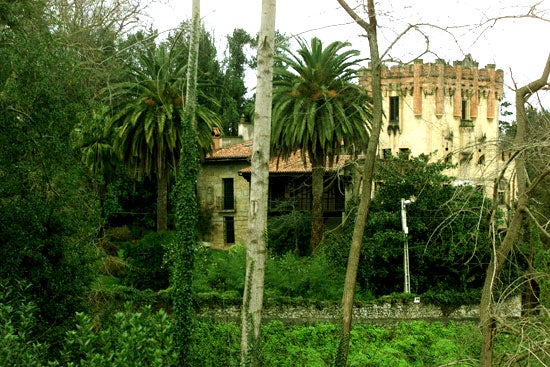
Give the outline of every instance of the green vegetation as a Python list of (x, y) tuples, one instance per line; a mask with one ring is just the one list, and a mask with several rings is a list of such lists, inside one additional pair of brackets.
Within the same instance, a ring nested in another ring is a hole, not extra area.
[(350, 43), (334, 42), (324, 47), (320, 39), (313, 37), (309, 46), (305, 40), (298, 40), (299, 48), (295, 53), (285, 48), (285, 54), (279, 57), (278, 64), (274, 71), (273, 107), (271, 135), (271, 148), (273, 155), (279, 159), (285, 160), (298, 151), (303, 161), (309, 160), (312, 171), (311, 250), (316, 250), (322, 240), (324, 227), (322, 198), (324, 186), (323, 180), (325, 168), (333, 165), (339, 155), (346, 154), (357, 154), (366, 146), (369, 136), (368, 124), (370, 120), (369, 105), (370, 98), (363, 87), (356, 83), (359, 50), (349, 49)]
[[(175, 322), (164, 310), (154, 311), (149, 305), (136, 311), (127, 303), (123, 311), (114, 313), (98, 323), (90, 314), (78, 313), (74, 324), (60, 340), (61, 352), (57, 358), (50, 358), (44, 353), (45, 345), (30, 341), (27, 333), (35, 321), (33, 305), (13, 296), (13, 288), (3, 287), (0, 315), (2, 343), (0, 347), (0, 364), (14, 366), (42, 366), (48, 364), (54, 366), (172, 366), (176, 358), (174, 342), (170, 335)], [(476, 326), (470, 323), (448, 323), (415, 321), (383, 325), (356, 325), (352, 334), (350, 357), (350, 366), (385, 366), (394, 365), (413, 366), (438, 365), (453, 361), (465, 361), (458, 366), (469, 366), (468, 360), (478, 353), (476, 349), (478, 335)], [(277, 320), (263, 325), (261, 358), (265, 366), (329, 366), (335, 350), (338, 334), (338, 325), (326, 323), (311, 325), (286, 325)], [(195, 319), (192, 343), (192, 366), (239, 366), (239, 340), (240, 330), (236, 324), (205, 319)]]
[[(488, 234), (490, 201), (472, 186), (452, 186), (452, 179), (441, 172), (449, 165), (441, 162), (429, 162), (427, 155), (410, 159), (406, 157), (394, 157), (380, 162), (375, 178), (380, 184), (375, 194), (365, 232), (358, 278), (358, 284), (362, 293), (369, 293), (377, 297), (403, 291), (403, 248), (405, 239), (401, 224), (400, 199), (414, 197), (414, 202), (407, 207), (408, 237), (412, 293), (421, 295), (431, 302), (445, 307), (478, 303), (490, 249)], [(330, 235), (325, 245), (331, 259), (341, 266), (346, 264), (355, 212), (352, 206), (349, 222), (340, 230)]]
[[(226, 252), (196, 246), (199, 229), (204, 232), (212, 220), (211, 212), (198, 213), (195, 183), (201, 155), (211, 148), (212, 127), (217, 124), (227, 136), (236, 134), (235, 123), (250, 105), (242, 78), (246, 68), (256, 62), (247, 58), (246, 48), (254, 45), (254, 38), (239, 28), (228, 38), (228, 57), (219, 62), (212, 36), (203, 30), (199, 40), (197, 130), (183, 109), (189, 26), (158, 41), (156, 30), (123, 34), (125, 20), (135, 17), (95, 8), (96, 1), (83, 1), (81, 18), (67, 1), (0, 0), (0, 259), (0, 366), (171, 366), (177, 363), (177, 347), (189, 342), (191, 366), (237, 366), (239, 362), (239, 326), (233, 323), (194, 317), (199, 308), (240, 305), (244, 287), (245, 249), (238, 244)], [(465, 303), (477, 303), (490, 248), (486, 200), (473, 187), (454, 188), (442, 173), (445, 166), (420, 157), (409, 160), (391, 159), (380, 165), (377, 180), (384, 183), (376, 195), (365, 235), (356, 302), (363, 303), (389, 298), (410, 301), (401, 292), (403, 236), (399, 216), (399, 198), (414, 195), (418, 200), (408, 208), (413, 292), (447, 310)], [(338, 41), (324, 48), (316, 38), (309, 45), (302, 41), (296, 55), (279, 53), (275, 115), (275, 149), (284, 159), (300, 145), (303, 155), (320, 170), (339, 153), (350, 153), (341, 144), (361, 146), (368, 140), (366, 94), (355, 84), (357, 53)], [(271, 219), (267, 230), (268, 252), (264, 294), (267, 305), (333, 305), (340, 302), (354, 210), (351, 204), (347, 223), (325, 235), (325, 242), (311, 252), (311, 214), (295, 211)], [(357, 325), (352, 332), (350, 366), (433, 366), (459, 360), (467, 367), (479, 352), (477, 327), (468, 323), (409, 322), (381, 326)], [(327, 366), (333, 361), (339, 328), (332, 324), (286, 325), (278, 321), (264, 324), (261, 358), (266, 366)], [(525, 232), (509, 272), (515, 276), (526, 269), (548, 274), (549, 260), (548, 244), (534, 228)], [(549, 306), (550, 284), (530, 274), (525, 276), (537, 299)], [(497, 336), (497, 351), (504, 356), (523, 342), (510, 333)], [(539, 206), (534, 214), (548, 217), (548, 184), (533, 193)], [(548, 323), (548, 319), (534, 312), (533, 325), (541, 328), (517, 329), (532, 337)], [(547, 155), (533, 156), (527, 170), (546, 168)], [(530, 111), (539, 122), (536, 131), (548, 130), (548, 115)], [(154, 233), (156, 210), (161, 211), (161, 232)], [(294, 122), (308, 129), (286, 130)]]

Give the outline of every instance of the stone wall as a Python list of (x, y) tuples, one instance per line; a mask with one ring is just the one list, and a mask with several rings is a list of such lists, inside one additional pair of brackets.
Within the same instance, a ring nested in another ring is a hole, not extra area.
[[(479, 306), (462, 306), (452, 310), (445, 310), (439, 307), (428, 304), (412, 303), (391, 303), (377, 304), (354, 308), (353, 320), (357, 323), (366, 323), (376, 321), (407, 320), (431, 320), (445, 319), (466, 320), (471, 319), (476, 321), (479, 317)], [(338, 305), (322, 307), (312, 306), (294, 306), (283, 305), (264, 308), (262, 316), (265, 321), (274, 320), (280, 320), (291, 323), (334, 322), (340, 322)], [(201, 311), (200, 316), (211, 317), (228, 320), (239, 320), (241, 316), (240, 307), (236, 306), (209, 309)], [(496, 306), (500, 315), (504, 317), (521, 317), (521, 297), (518, 296)]]

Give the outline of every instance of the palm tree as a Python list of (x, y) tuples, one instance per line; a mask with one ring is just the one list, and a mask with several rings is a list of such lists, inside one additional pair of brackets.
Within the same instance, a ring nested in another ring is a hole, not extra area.
[[(127, 81), (116, 84), (109, 91), (114, 103), (112, 110), (111, 126), (116, 130), (113, 145), (114, 150), (126, 164), (135, 178), (144, 175), (157, 179), (157, 231), (167, 230), (167, 193), (170, 173), (176, 169), (183, 135), (185, 83), (186, 79), (186, 65), (180, 61), (186, 59), (178, 57), (176, 53), (165, 44), (148, 47), (137, 59), (137, 64), (129, 67)], [(205, 107), (196, 106), (198, 145), (205, 150), (210, 150), (212, 146), (211, 132), (214, 125), (219, 125), (218, 117)]]
[(86, 125), (80, 125), (75, 128), (73, 132), (73, 136), (76, 144), (81, 153), (81, 161), (85, 166), (90, 182), (92, 189), (98, 200), (100, 213), (99, 234), (99, 238), (103, 240), (104, 232), (104, 201), (108, 184), (112, 179), (118, 165), (120, 164), (113, 149), (112, 144), (113, 139), (109, 131), (104, 128), (107, 109), (104, 107), (96, 111), (94, 111), (91, 118)]
[(367, 145), (369, 134), (369, 98), (365, 90), (356, 83), (357, 71), (354, 67), (358, 62), (359, 51), (351, 49), (343, 50), (351, 44), (342, 42), (334, 42), (323, 48), (322, 42), (317, 38), (313, 38), (309, 46), (304, 40), (299, 40), (299, 48), (295, 54), (287, 50), (280, 59), (281, 65), (275, 70), (274, 83), (274, 102), (271, 140), (273, 155), (285, 160), (299, 149), (304, 163), (308, 157), (312, 168), (312, 229), (311, 246), (314, 251), (322, 239), (324, 227), (322, 199), (323, 193), (325, 168), (330, 166), (343, 154), (360, 151)]

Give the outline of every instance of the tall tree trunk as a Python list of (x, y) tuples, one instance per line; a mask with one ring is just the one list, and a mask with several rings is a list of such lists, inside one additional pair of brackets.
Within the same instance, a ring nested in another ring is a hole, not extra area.
[(174, 336), (174, 343), (177, 356), (176, 366), (192, 366), (191, 348), (193, 319), (192, 314), (192, 292), (194, 256), (198, 238), (196, 230), (198, 217), (198, 208), (196, 194), (196, 183), (199, 167), (199, 157), (195, 119), (196, 100), (198, 55), (200, 34), (200, 0), (192, 0), (192, 27), (188, 59), (187, 80), (187, 89), (185, 95), (182, 147), (179, 160), (175, 190), (176, 204), (176, 220), (177, 236), (176, 243), (173, 249), (174, 255), (174, 263), (172, 269), (171, 285), (173, 289), (174, 317), (175, 321)]
[[(516, 90), (516, 110), (517, 128), (514, 145), (519, 152), (515, 160), (517, 191), (517, 204), (505, 237), (500, 245), (494, 242), (491, 260), (486, 273), (480, 304), (480, 321), (482, 333), (482, 342), (480, 360), (480, 367), (491, 367), (493, 362), (493, 352), (494, 338), (497, 326), (493, 316), (494, 295), (493, 288), (509, 255), (517, 241), (521, 228), (523, 224), (531, 193), (540, 180), (534, 180), (529, 189), (527, 189), (525, 158), (523, 151), (525, 147), (525, 134), (528, 121), (525, 109), (525, 104), (531, 95), (548, 84), (550, 69), (550, 57), (549, 55), (542, 77)], [(496, 181), (494, 190), (497, 190), (498, 184)]]
[(266, 251), (265, 234), (267, 226), (269, 163), (271, 124), (273, 70), (276, 0), (262, 0), (261, 28), (260, 32), (257, 58), (258, 62), (255, 113), (255, 122), (253, 146), (249, 213), (248, 220), (248, 236), (245, 283), (242, 311), (241, 359), (241, 366), (261, 366), (259, 351), (261, 319), (262, 315)]
[(324, 176), (325, 170), (323, 166), (324, 162), (311, 156), (312, 172), (312, 217), (311, 240), (311, 251), (314, 252), (322, 241), (324, 229), (323, 193), (324, 191)]
[(368, 0), (367, 8), (369, 19), (368, 23), (362, 20), (344, 0), (336, 0), (354, 20), (359, 25), (366, 31), (369, 42), (372, 75), (370, 88), (373, 100), (373, 117), (371, 134), (365, 156), (365, 163), (363, 167), (361, 197), (357, 215), (349, 254), (342, 300), (342, 322), (340, 339), (335, 359), (335, 366), (346, 367), (347, 361), (352, 321), (353, 305), (358, 268), (364, 231), (371, 203), (372, 182), (382, 123), (381, 67), (382, 65), (379, 54), (377, 36), (377, 24), (374, 0)]
[(167, 216), (167, 209), (168, 187), (168, 180), (169, 176), (167, 172), (161, 172), (157, 174), (157, 232), (166, 231), (168, 227), (167, 224), (168, 223)]

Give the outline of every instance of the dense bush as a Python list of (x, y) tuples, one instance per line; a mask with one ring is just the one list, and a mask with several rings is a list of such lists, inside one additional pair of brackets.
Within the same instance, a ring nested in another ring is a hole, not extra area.
[[(407, 323), (403, 322), (387, 326), (355, 325), (352, 331), (348, 366), (434, 366), (456, 361), (464, 361), (456, 366), (469, 366), (472, 358), (477, 355), (478, 351), (475, 346), (479, 340), (473, 324), (447, 324), (415, 321)], [(332, 365), (339, 336), (339, 327), (334, 324), (323, 323), (312, 326), (306, 325), (284, 325), (280, 320), (262, 325), (261, 357), (263, 365), (282, 367), (307, 366), (315, 367)], [(214, 332), (215, 338), (209, 337), (197, 339), (196, 347), (203, 357), (196, 366), (238, 366), (239, 331), (235, 324), (227, 323), (215, 323), (202, 321), (195, 328), (201, 333)], [(216, 353), (204, 353), (214, 349)]]
[(172, 366), (175, 360), (173, 349), (171, 334), (172, 321), (164, 311), (152, 312), (150, 307), (143, 308), (141, 312), (134, 312), (128, 307), (125, 311), (116, 313), (109, 324), (98, 326), (90, 316), (82, 313), (77, 314), (77, 321), (76, 328), (67, 332), (63, 345), (61, 361), (57, 361), (54, 365), (89, 367), (125, 367), (130, 366), (141, 367), (149, 367)]
[(265, 284), (265, 292), (268, 297), (277, 297), (281, 296), (297, 298), (305, 298), (320, 301), (338, 301), (341, 299), (345, 272), (345, 268), (332, 266), (325, 255), (321, 250), (316, 253), (308, 257), (300, 257), (290, 252), (279, 258), (269, 258), (266, 265)]
[(306, 229), (311, 228), (311, 215), (309, 212), (293, 211), (292, 212), (278, 216), (268, 218), (268, 225), (267, 248), (271, 254), (281, 256), (288, 252), (292, 252), (298, 255), (303, 256), (310, 253), (310, 245), (311, 231)]
[(54, 334), (63, 332), (64, 324), (74, 316), (75, 312), (84, 310), (85, 294), (96, 274), (92, 266), (94, 258), (92, 250), (90, 224), (74, 217), (84, 212), (74, 212), (52, 199), (41, 198), (33, 194), (27, 194), (25, 198), (11, 201), (6, 200), (0, 207), (0, 237), (2, 241), (0, 248), (0, 256), (2, 263), (0, 270), (0, 279), (15, 282), (21, 281), (28, 285), (23, 291), (26, 298), (37, 307), (36, 316), (39, 320), (34, 331), (34, 335), (55, 338)]
[(194, 284), (195, 292), (199, 293), (212, 292), (217, 292), (221, 293), (229, 291), (233, 292), (241, 296), (244, 290), (244, 277), (246, 257), (246, 251), (245, 246), (235, 245), (228, 251), (222, 251), (209, 249), (205, 247), (200, 247), (196, 255), (195, 261)]
[[(283, 297), (307, 298), (319, 301), (338, 301), (341, 297), (345, 269), (333, 266), (328, 260), (323, 251), (308, 257), (301, 257), (290, 252), (280, 257), (269, 257), (266, 263), (265, 286), (266, 297), (271, 301)], [(242, 246), (235, 246), (229, 251), (220, 251), (203, 248), (197, 254), (196, 266), (194, 278), (195, 283), (194, 288), (196, 293), (205, 297), (204, 293), (231, 294), (236, 298), (240, 298), (244, 289), (244, 273), (246, 257), (246, 249)]]
[[(81, 366), (170, 366), (174, 363), (173, 342), (170, 336), (173, 321), (162, 311), (155, 313), (146, 307), (140, 314), (129, 310), (124, 313), (117, 313), (112, 323), (98, 330), (89, 316), (79, 314), (76, 329), (68, 332), (64, 342), (63, 362), (57, 361), (52, 365)], [(454, 365), (468, 366), (467, 360), (477, 355), (478, 336), (475, 325), (468, 323), (448, 323), (414, 321), (382, 326), (355, 324), (351, 336), (349, 366), (434, 366), (456, 361), (465, 361)], [(323, 323), (315, 325), (285, 325), (279, 320), (262, 325), (261, 357), (263, 365), (282, 367), (309, 366), (326, 366), (332, 364), (339, 336), (339, 328), (336, 324)], [(239, 366), (240, 351), (240, 329), (237, 324), (202, 319), (195, 322), (192, 351), (194, 367)]]
[[(411, 160), (398, 158), (385, 160), (379, 167), (376, 179), (384, 182), (376, 191), (371, 207), (362, 245), (360, 266), (357, 278), (360, 289), (377, 297), (403, 291), (403, 250), (405, 239), (401, 223), (400, 199), (414, 196), (417, 200), (406, 208), (409, 231), (408, 238), (410, 265), (411, 291), (417, 294), (428, 294), (441, 305), (459, 305), (479, 302), (479, 291), (483, 283), (486, 265), (489, 259), (488, 218), (489, 200), (473, 187), (453, 187), (451, 178), (441, 174), (448, 166), (442, 163), (428, 163), (428, 157), (422, 156)], [(354, 212), (352, 207), (349, 221), (340, 231), (327, 236), (325, 247), (331, 258), (338, 265), (345, 266), (351, 240)]]
[(164, 263), (164, 255), (166, 251), (166, 247), (170, 242), (174, 240), (174, 232), (152, 232), (146, 235), (135, 243), (128, 243), (123, 248), (124, 257), (127, 264), (121, 275), (123, 282), (128, 285), (141, 290), (149, 289), (157, 291), (168, 287), (169, 283), (169, 269)]
[(27, 301), (25, 294), (26, 287), (22, 281), (11, 284), (2, 281), (0, 284), (0, 366), (27, 367), (42, 366), (46, 353), (46, 349), (45, 345), (38, 342), (34, 339), (32, 335), (36, 325), (36, 317), (37, 307), (33, 302)]

